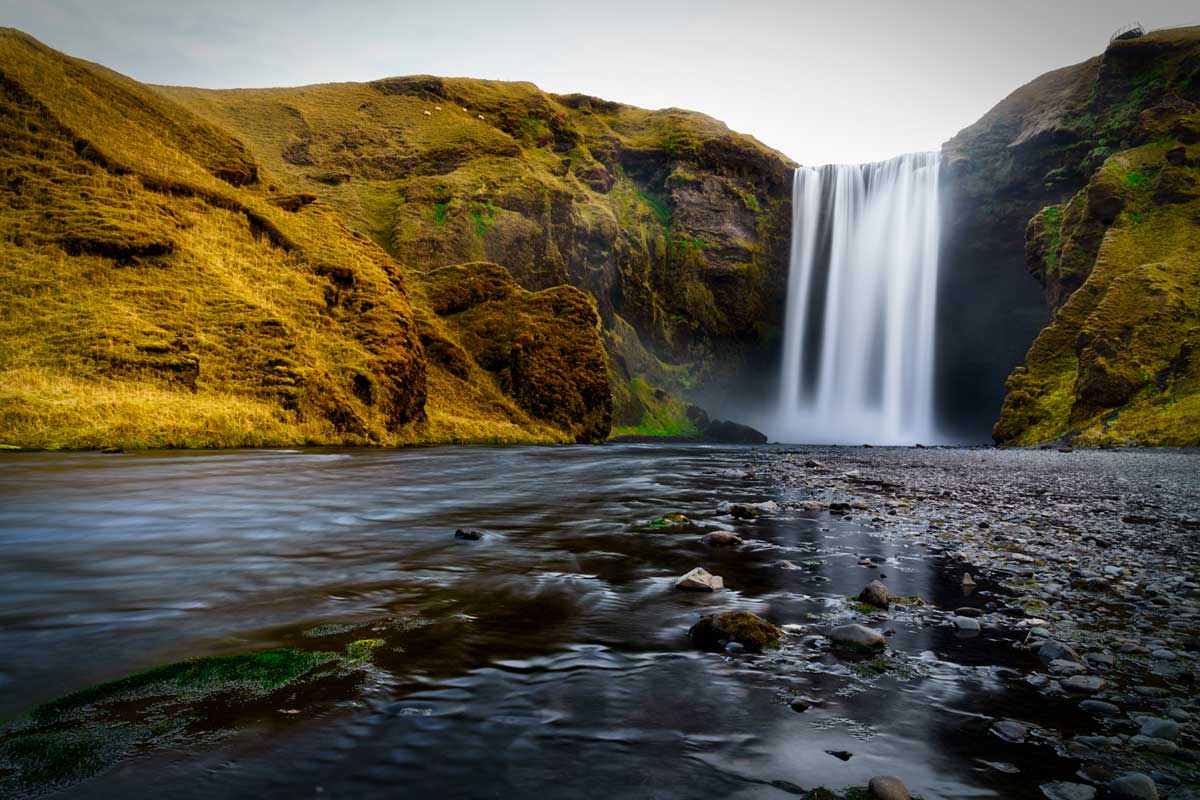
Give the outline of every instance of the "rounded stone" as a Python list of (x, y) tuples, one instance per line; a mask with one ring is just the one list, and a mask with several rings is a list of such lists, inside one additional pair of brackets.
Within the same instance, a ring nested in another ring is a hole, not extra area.
[(1145, 718), (1141, 721), (1140, 734), (1147, 737), (1169, 740), (1173, 740), (1177, 738), (1180, 732), (1180, 724), (1172, 719), (1152, 718)]
[(1061, 683), (1062, 687), (1068, 691), (1078, 693), (1085, 693), (1089, 694), (1098, 692), (1106, 686), (1106, 681), (1096, 676), (1084, 675), (1075, 675), (1065, 679)]
[(1116, 800), (1158, 800), (1159, 796), (1155, 783), (1149, 776), (1141, 773), (1129, 773), (1110, 781), (1107, 785), (1108, 795)]
[(870, 649), (883, 649), (886, 645), (886, 641), (883, 635), (878, 631), (859, 624), (849, 624), (834, 628), (829, 633), (829, 637), (835, 644), (857, 648)]
[(876, 776), (870, 779), (868, 787), (873, 797), (877, 800), (911, 800), (911, 794), (905, 785), (900, 779), (893, 776)]
[(1056, 782), (1042, 785), (1040, 789), (1047, 800), (1094, 800), (1097, 793), (1095, 788), (1087, 785), (1067, 782)]
[(726, 531), (713, 531), (701, 537), (701, 543), (710, 546), (735, 546), (743, 543), (743, 539), (736, 534)]
[(885, 584), (878, 580), (874, 580), (863, 589), (858, 596), (858, 600), (864, 603), (878, 608), (885, 609), (889, 607), (890, 598), (888, 590)]

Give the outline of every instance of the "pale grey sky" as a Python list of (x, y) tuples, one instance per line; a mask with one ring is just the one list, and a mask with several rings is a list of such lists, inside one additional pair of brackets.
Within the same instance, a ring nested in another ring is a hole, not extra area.
[(1014, 89), (1045, 71), (1081, 61), (1103, 50), (1113, 30), (1137, 19), (1149, 28), (1200, 23), (1200, 2), (1193, 0), (1010, 0), (992, 3), (969, 0), (844, 0), (837, 2), (734, 0), (362, 0), (337, 3), (270, 0), (0, 0), (0, 25), (20, 28), (58, 49), (103, 64), (145, 82), (213, 87), (271, 86), (370, 79), (416, 73), (532, 81), (550, 92), (582, 92), (650, 108), (674, 106), (703, 111), (807, 164), (877, 160), (908, 151), (935, 148)]

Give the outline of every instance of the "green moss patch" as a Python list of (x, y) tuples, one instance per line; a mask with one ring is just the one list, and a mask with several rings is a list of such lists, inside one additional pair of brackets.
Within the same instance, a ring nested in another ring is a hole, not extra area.
[(325, 679), (349, 676), (383, 640), (361, 640), (348, 647), (346, 655), (285, 649), (233, 656), (198, 658), (158, 667), (78, 691), (37, 707), (0, 729), (0, 797), (30, 796), (86, 779), (136, 750), (230, 729), (240, 720), (270, 711), (267, 700), (287, 693), (289, 704), (295, 704), (308, 688)]

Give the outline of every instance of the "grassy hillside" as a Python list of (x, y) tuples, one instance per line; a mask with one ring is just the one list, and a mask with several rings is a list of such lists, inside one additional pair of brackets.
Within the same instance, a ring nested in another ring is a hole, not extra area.
[(637, 396), (631, 378), (640, 377), (676, 394), (723, 385), (746, 358), (768, 350), (778, 332), (786, 270), (791, 164), (777, 153), (703, 115), (675, 109), (648, 111), (581, 95), (555, 96), (530, 84), (416, 76), (356, 84), (334, 84), (285, 89), (219, 91), (160, 87), (160, 91), (241, 138), (257, 160), (293, 190), (311, 193), (338, 209), (353, 227), (415, 270), (430, 271), (461, 262), (486, 261), (504, 265), (526, 289), (541, 289), (568, 282), (593, 296), (602, 318), (618, 422), (656, 427), (655, 414)]
[[(998, 443), (1026, 445), (1061, 439), (1084, 445), (1200, 445), (1200, 158), (1200, 27), (1167, 30), (1112, 43), (1101, 57), (1046, 75), (1018, 91), (946, 146), (972, 208), (1017, 230), (1019, 214), (1033, 215), (1026, 229), (1025, 260), (1043, 288), (1053, 317), (1007, 382), (1008, 393), (993, 434)], [(990, 248), (1010, 248), (1010, 243), (988, 236), (989, 226), (977, 223), (978, 239)]]
[[(433, 311), (420, 276), (400, 264), (367, 236), (348, 227), (337, 210), (308, 193), (292, 191), (232, 135), (148, 87), (95, 65), (69, 58), (14, 30), (0, 30), (0, 221), (0, 444), (40, 447), (285, 445), (307, 443), (393, 444), (432, 441), (567, 441), (602, 438), (601, 425), (574, 418), (505, 390), (505, 376), (482, 366), (457, 344), (462, 329)], [(514, 294), (499, 304), (514, 303), (536, 340), (570, 333), (570, 345), (541, 347), (561, 360), (564, 346), (582, 367), (562, 380), (595, 381), (588, 369), (603, 377), (603, 350), (594, 318), (582, 312), (553, 328), (538, 328), (555, 310), (529, 311), (530, 300)], [(589, 395), (586, 415), (602, 417), (610, 400)], [(571, 302), (588, 304), (578, 292)]]

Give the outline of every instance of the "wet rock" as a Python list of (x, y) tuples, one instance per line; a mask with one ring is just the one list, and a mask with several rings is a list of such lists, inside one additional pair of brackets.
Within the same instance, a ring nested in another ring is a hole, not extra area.
[(1066, 679), (1061, 682), (1062, 687), (1069, 692), (1091, 694), (1101, 691), (1106, 685), (1106, 681), (1096, 676), (1084, 675), (1075, 675)]
[(723, 578), (712, 574), (700, 567), (696, 567), (676, 580), (675, 585), (676, 589), (695, 591), (717, 591), (723, 588)]
[(1055, 659), (1048, 665), (1050, 670), (1053, 674), (1066, 676), (1073, 675), (1082, 674), (1086, 672), (1087, 668), (1080, 663), (1064, 659)]
[(1110, 796), (1116, 800), (1158, 800), (1159, 794), (1153, 780), (1147, 775), (1140, 773), (1128, 773), (1109, 782), (1106, 787)]
[(648, 522), (642, 523), (642, 527), (654, 530), (676, 527), (689, 527), (693, 524), (689, 518), (680, 513), (669, 513)]
[(1135, 735), (1129, 739), (1129, 746), (1136, 750), (1155, 753), (1162, 755), (1174, 755), (1178, 749), (1178, 745), (1173, 741), (1141, 735)]
[(805, 697), (795, 697), (789, 703), (789, 707), (794, 711), (798, 713), (802, 713), (813, 707), (817, 702), (811, 698)]
[(766, 435), (749, 426), (731, 421), (713, 420), (703, 430), (704, 437), (718, 442), (737, 444), (765, 444), (769, 440)]
[(1015, 743), (1023, 743), (1029, 730), (1025, 726), (1015, 721), (1009, 720), (1002, 720), (993, 724), (992, 731), (1001, 738), (1007, 741)]
[(723, 501), (718, 505), (717, 512), (721, 514), (727, 514), (739, 519), (752, 519), (765, 514), (773, 513), (779, 511), (779, 505), (774, 501), (768, 501), (757, 503), (732, 503), (728, 501)]
[(710, 546), (735, 546), (743, 544), (743, 540), (740, 536), (728, 531), (713, 531), (701, 537), (701, 543)]
[(826, 753), (835, 757), (842, 761), (848, 761), (853, 757), (853, 753), (846, 751), (825, 750)]
[(911, 800), (911, 794), (905, 785), (900, 779), (893, 776), (875, 776), (869, 780), (868, 788), (873, 797), (877, 800)]
[(750, 652), (759, 652), (764, 648), (777, 646), (784, 631), (755, 614), (748, 612), (728, 612), (723, 614), (704, 617), (689, 629), (689, 635), (697, 645), (706, 649), (721, 650), (730, 641), (735, 641), (741, 644)]
[(859, 624), (849, 624), (836, 627), (829, 632), (828, 637), (834, 644), (853, 649), (868, 650), (876, 650), (883, 649), (886, 645), (886, 641), (883, 635), (878, 631)]
[(1044, 643), (1038, 648), (1037, 653), (1040, 658), (1047, 662), (1051, 662), (1057, 660), (1066, 660), (1077, 662), (1080, 660), (1078, 653), (1070, 647), (1058, 641), (1051, 640)]
[(1094, 800), (1097, 793), (1096, 789), (1088, 785), (1064, 782), (1056, 782), (1042, 785), (1040, 789), (1047, 800)]
[(726, 652), (734, 655), (742, 653), (746, 650), (745, 646), (738, 642), (734, 641), (727, 643), (725, 647)]
[(970, 573), (964, 573), (964, 574), (961, 580), (961, 585), (964, 587), (974, 587), (976, 584)]
[(863, 589), (858, 596), (858, 600), (866, 604), (883, 609), (888, 609), (890, 599), (887, 587), (880, 581), (874, 580)]
[(1080, 709), (1097, 716), (1117, 716), (1121, 713), (1119, 707), (1111, 703), (1093, 699), (1087, 699), (1080, 702)]
[(966, 617), (956, 616), (952, 619), (959, 632), (969, 634), (978, 634), (981, 630), (981, 624), (977, 619)]
[(1172, 740), (1177, 738), (1180, 732), (1180, 724), (1172, 719), (1154, 718), (1142, 718), (1140, 729), (1140, 735), (1161, 739)]
[(982, 615), (979, 609), (971, 607), (960, 607), (955, 610), (955, 614), (960, 617), (976, 618)]
[(474, 541), (480, 540), (483, 535), (482, 531), (476, 529), (465, 528), (461, 529), (457, 529), (454, 534), (455, 538), (463, 540)]

